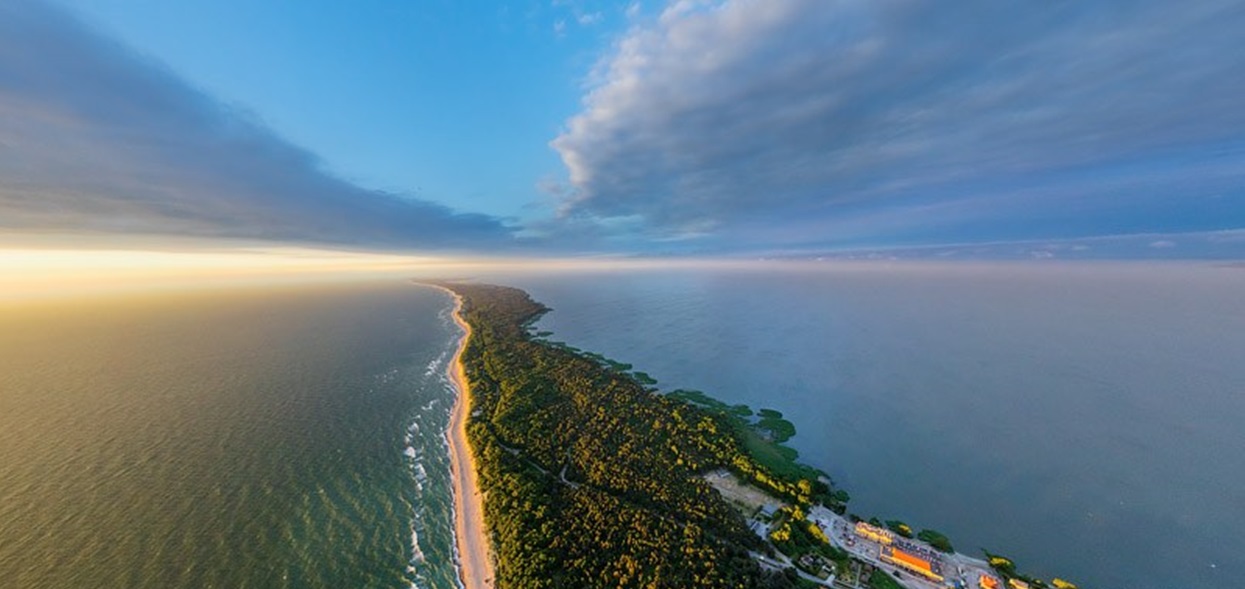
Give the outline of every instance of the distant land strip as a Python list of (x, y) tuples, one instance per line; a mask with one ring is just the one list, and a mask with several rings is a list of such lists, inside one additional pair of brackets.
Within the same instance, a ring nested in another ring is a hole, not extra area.
[(517, 288), (464, 282), (435, 282), (458, 297), (457, 315), (469, 326), (468, 339), (458, 358), (468, 381), (467, 437), (474, 457), (493, 557), (496, 588), (593, 587), (704, 587), (761, 588), (866, 587), (871, 589), (965, 587), (986, 589), (1077, 588), (1063, 578), (1046, 581), (1021, 574), (1010, 559), (987, 552), (985, 561), (955, 552), (948, 537), (930, 529), (917, 532), (901, 521), (864, 520), (845, 511), (850, 497), (819, 470), (797, 462), (797, 452), (782, 444), (796, 432), (779, 411), (727, 405), (699, 391), (678, 390), (661, 395), (653, 378), (627, 364), (547, 339), (553, 333), (536, 331), (533, 324), (550, 309)]

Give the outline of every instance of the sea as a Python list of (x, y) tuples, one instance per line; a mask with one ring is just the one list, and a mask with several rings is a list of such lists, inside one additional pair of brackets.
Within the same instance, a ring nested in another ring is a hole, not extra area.
[[(874, 262), (654, 267), (621, 271), (473, 271), (469, 278), (523, 287), (553, 308), (538, 324), (559, 340), (624, 361), (658, 378), (660, 389), (695, 388), (728, 402), (781, 410), (798, 428), (790, 444), (852, 494), (851, 512), (944, 531), (962, 552), (978, 555), (981, 548), (1008, 555), (1031, 574), (1100, 589), (1206, 589), (1236, 586), (1245, 569), (1245, 268), (1207, 264), (910, 264)], [(457, 587), (448, 456), (444, 431), (455, 394), (445, 375), (458, 335), (447, 294), (397, 278), (352, 285), (257, 286), (0, 306), (0, 586), (22, 588)]]
[(1213, 589), (1241, 586), (1245, 568), (1245, 267), (1213, 264), (1041, 263), (824, 263), (706, 269), (686, 267), (642, 271), (497, 275), (494, 279), (520, 285), (554, 309), (537, 324), (558, 340), (626, 362), (656, 378), (662, 390), (690, 387), (726, 401), (779, 410), (797, 426), (791, 444), (807, 463), (822, 469), (853, 496), (849, 511), (945, 532), (960, 552), (980, 556), (982, 548), (1012, 557), (1023, 571), (1048, 580), (1055, 576), (1098, 589)]
[(445, 376), (459, 331), (451, 321), (452, 300), (443, 292), (394, 280), (380, 283), (181, 292), (0, 307), (0, 588), (271, 588), (456, 587), (449, 464), (444, 431), (455, 394)]

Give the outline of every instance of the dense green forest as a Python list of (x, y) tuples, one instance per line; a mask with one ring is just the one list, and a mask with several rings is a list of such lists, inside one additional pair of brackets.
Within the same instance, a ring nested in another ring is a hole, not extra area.
[[(463, 357), (470, 386), (472, 415), (467, 428), (479, 469), (486, 519), (496, 555), (497, 587), (797, 587), (802, 583), (792, 572), (764, 571), (750, 553), (773, 554), (773, 547), (748, 529), (744, 519), (700, 476), (708, 470), (727, 468), (780, 496), (801, 504), (832, 495), (825, 482), (775, 472), (748, 454), (746, 435), (738, 411), (718, 411), (647, 389), (649, 382), (593, 356), (534, 338), (527, 328), (548, 309), (519, 289), (479, 284), (442, 284), (463, 298), (462, 314), (473, 330)], [(779, 417), (768, 415), (767, 427), (783, 430)], [(792, 473), (815, 475), (816, 471), (792, 469)]]

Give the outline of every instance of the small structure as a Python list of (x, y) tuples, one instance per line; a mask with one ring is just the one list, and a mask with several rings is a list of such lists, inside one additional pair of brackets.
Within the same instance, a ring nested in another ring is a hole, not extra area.
[(1030, 584), (1024, 581), (1017, 579), (1013, 578), (1008, 580), (1008, 585), (1013, 589), (1030, 589)]
[(1001, 583), (998, 579), (989, 575), (981, 574), (978, 583), (979, 589), (1000, 589)]
[(894, 534), (888, 530), (883, 529), (863, 521), (856, 522), (855, 529), (856, 535), (888, 546), (894, 542)]
[(757, 520), (752, 520), (749, 524), (750, 529), (755, 533), (762, 538), (768, 538), (770, 531), (770, 525), (765, 522)]
[(891, 546), (881, 546), (879, 558), (883, 561), (920, 575), (935, 582), (942, 582), (944, 578), (938, 565), (933, 562)]
[(799, 558), (797, 562), (804, 569), (818, 575), (826, 574), (825, 568), (829, 565), (823, 557), (813, 553), (809, 553)]

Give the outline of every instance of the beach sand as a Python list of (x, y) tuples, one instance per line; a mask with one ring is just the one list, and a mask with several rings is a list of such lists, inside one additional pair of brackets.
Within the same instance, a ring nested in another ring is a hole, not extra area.
[(453, 315), (455, 322), (465, 331), (449, 369), (449, 376), (458, 393), (447, 433), (450, 448), (455, 511), (455, 526), (460, 578), (465, 589), (490, 588), (494, 586), (493, 561), (484, 520), (482, 497), (478, 487), (476, 470), (471, 448), (466, 433), (466, 424), (471, 412), (468, 384), (461, 359), (471, 332), (470, 326), (461, 318), (462, 298), (451, 292), (457, 302)]

